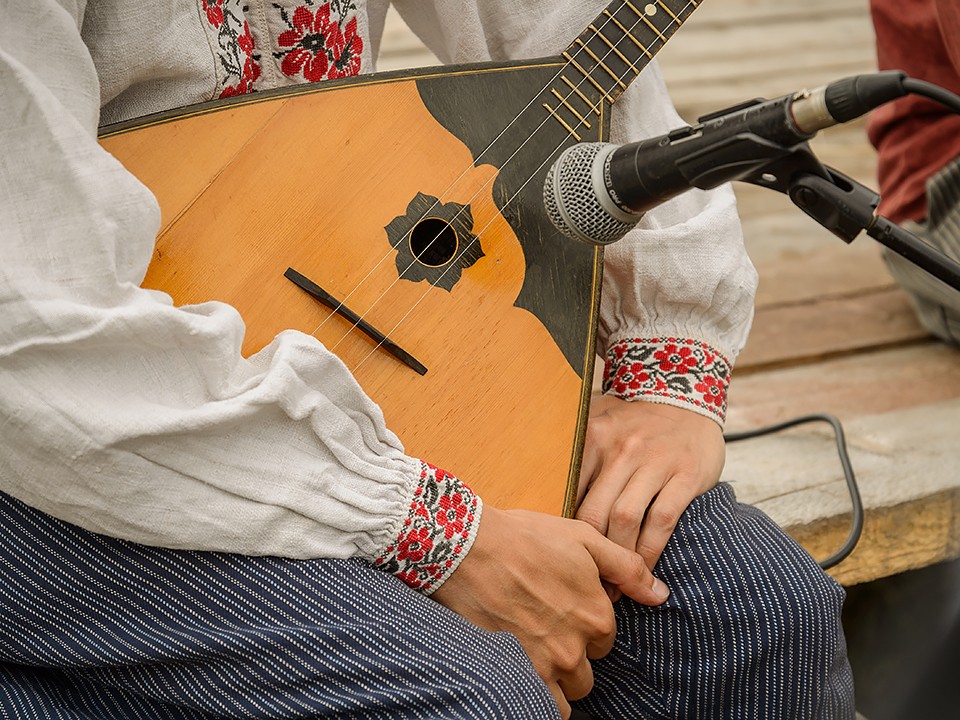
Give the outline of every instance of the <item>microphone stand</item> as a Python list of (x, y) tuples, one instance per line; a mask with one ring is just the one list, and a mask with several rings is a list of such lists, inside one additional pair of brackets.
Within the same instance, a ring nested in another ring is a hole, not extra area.
[(714, 146), (682, 159), (678, 164), (691, 185), (704, 189), (712, 188), (731, 178), (777, 191), (788, 196), (794, 204), (832, 233), (849, 244), (864, 230), (871, 237), (956, 290), (960, 292), (960, 264), (922, 241), (918, 237), (875, 212), (880, 199), (879, 194), (833, 168), (820, 163), (806, 142), (788, 146), (750, 132), (744, 132), (720, 141)]

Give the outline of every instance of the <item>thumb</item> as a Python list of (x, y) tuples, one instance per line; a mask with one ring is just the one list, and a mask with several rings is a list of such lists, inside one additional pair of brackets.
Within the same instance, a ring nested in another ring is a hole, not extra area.
[(641, 556), (618, 545), (597, 532), (592, 532), (584, 543), (597, 566), (601, 579), (606, 581), (639, 603), (647, 605), (658, 605), (664, 602), (670, 594), (665, 584), (653, 575)]

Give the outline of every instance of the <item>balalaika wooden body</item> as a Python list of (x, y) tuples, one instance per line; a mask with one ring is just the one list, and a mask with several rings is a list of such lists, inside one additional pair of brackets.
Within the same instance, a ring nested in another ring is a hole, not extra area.
[[(162, 225), (144, 286), (168, 292), (179, 305), (219, 299), (236, 307), (248, 327), (243, 352), (251, 355), (288, 328), (311, 333), (346, 363), (410, 453), (454, 472), (492, 504), (568, 514), (572, 513), (591, 387), (602, 264), (601, 250), (560, 236), (544, 214), (542, 195), (545, 175), (556, 156), (574, 142), (604, 139), (611, 104), (697, 5), (683, 0), (664, 0), (642, 6), (614, 1), (560, 57), (509, 64), (489, 64), (371, 75), (212, 102), (104, 128), (100, 142), (157, 195), (162, 211)], [(326, 305), (288, 278), (290, 268), (336, 299)], [(393, 343), (422, 364), (419, 368), (386, 350)], [(385, 343), (358, 327), (357, 317), (390, 340)]]

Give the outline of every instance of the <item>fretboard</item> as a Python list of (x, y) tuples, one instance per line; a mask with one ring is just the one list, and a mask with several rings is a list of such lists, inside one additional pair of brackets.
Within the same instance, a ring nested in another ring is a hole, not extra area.
[(544, 106), (578, 141), (582, 138), (576, 131), (579, 127), (590, 127), (589, 115), (601, 116), (601, 103), (613, 104), (668, 40), (702, 2), (702, 0), (654, 0), (650, 2), (622, 0), (610, 4), (573, 42), (562, 54), (567, 64), (550, 90), (556, 102)]

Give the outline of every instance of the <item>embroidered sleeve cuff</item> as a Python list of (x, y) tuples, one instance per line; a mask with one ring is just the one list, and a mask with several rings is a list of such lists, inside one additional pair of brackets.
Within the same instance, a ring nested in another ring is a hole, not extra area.
[(374, 562), (375, 567), (394, 574), (413, 588), (428, 595), (435, 591), (457, 567), (469, 550), (475, 538), (482, 510), (481, 499), (456, 477), (432, 465), (421, 461), (420, 479), (407, 513), (394, 540)]
[(642, 399), (685, 407), (712, 418), (722, 425), (725, 420), (727, 393), (731, 372), (731, 364), (724, 356), (706, 344), (696, 340), (667, 337), (663, 338), (632, 338), (622, 339), (612, 344), (607, 353), (602, 389), (604, 393), (612, 394), (627, 400)]

